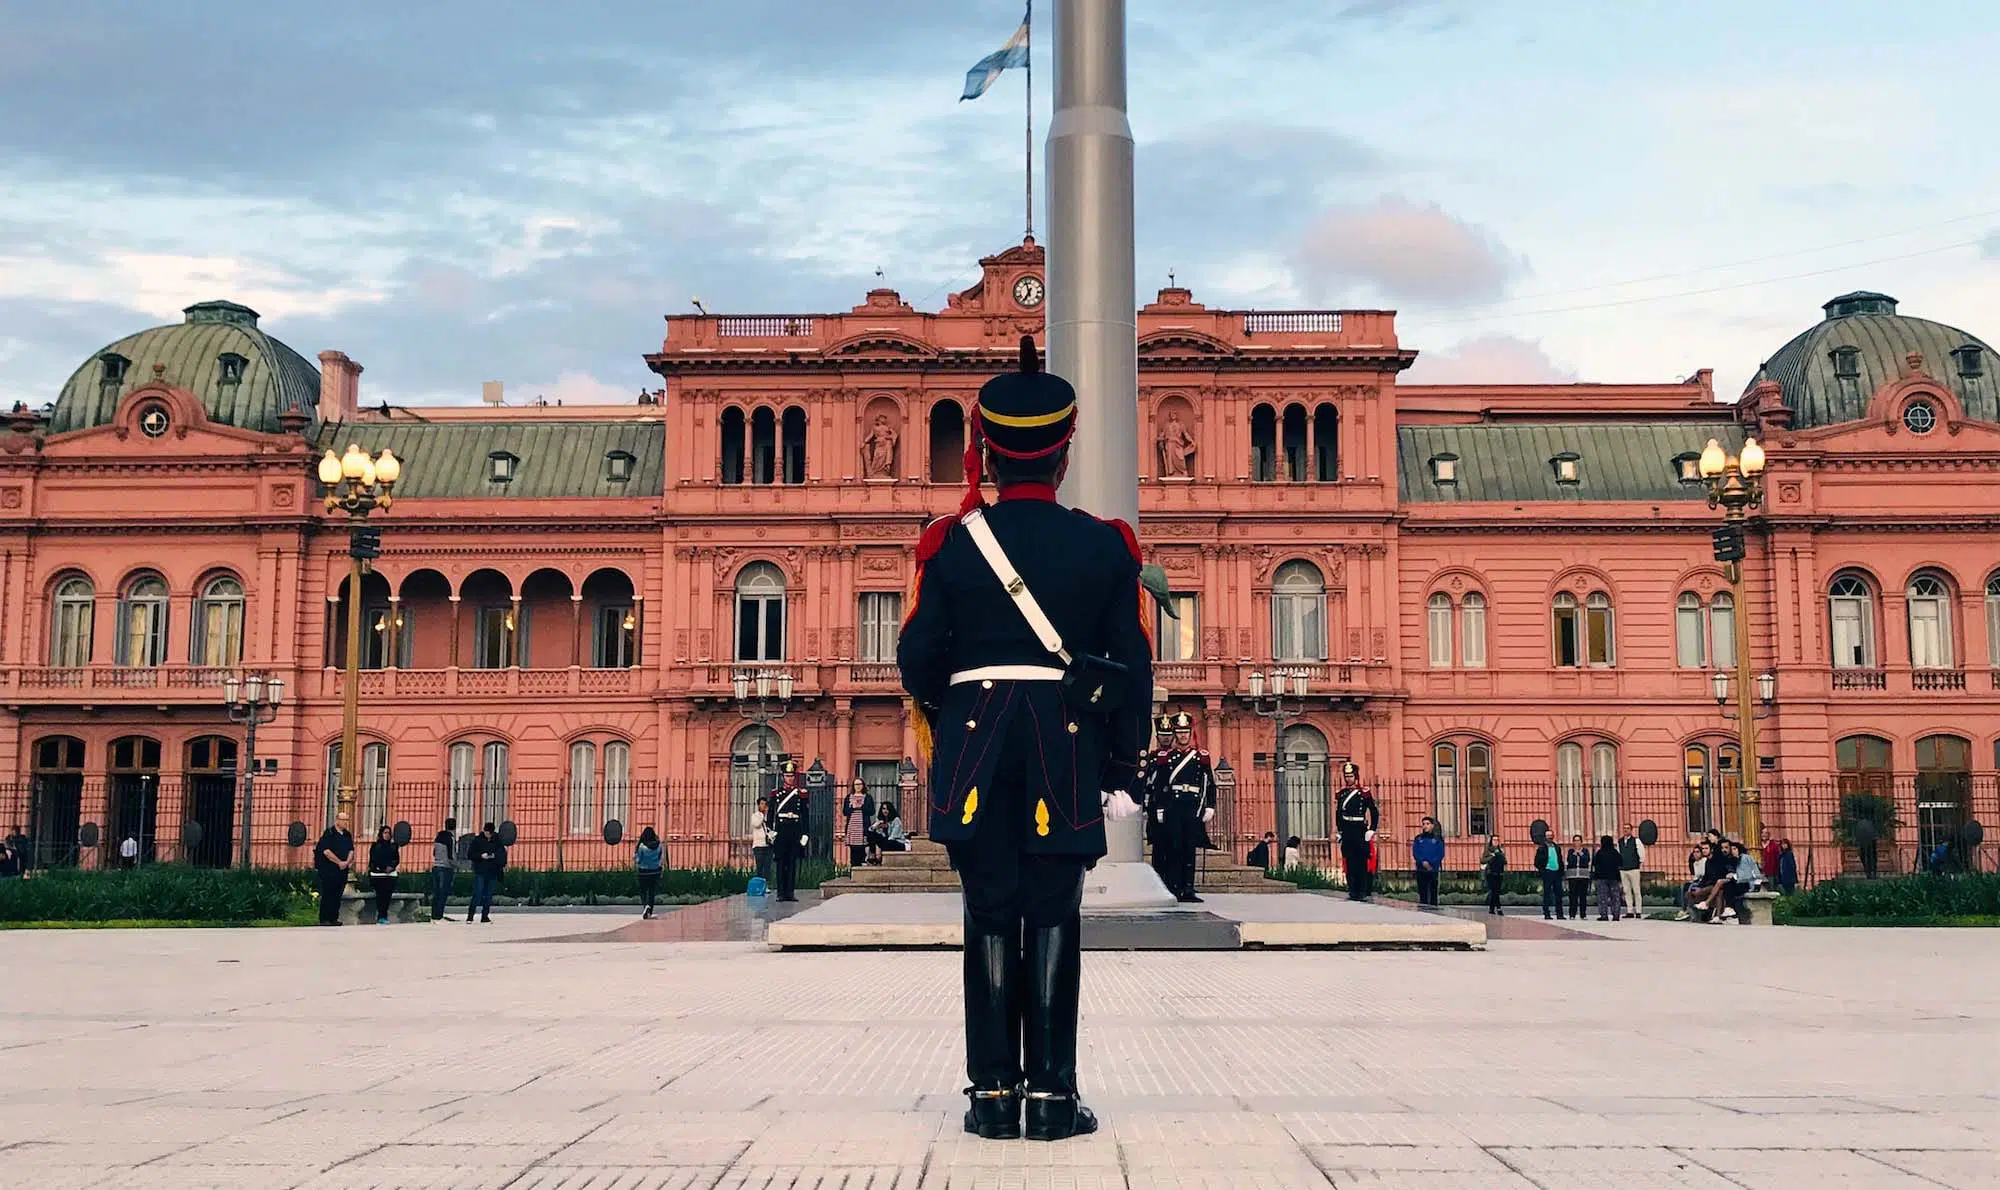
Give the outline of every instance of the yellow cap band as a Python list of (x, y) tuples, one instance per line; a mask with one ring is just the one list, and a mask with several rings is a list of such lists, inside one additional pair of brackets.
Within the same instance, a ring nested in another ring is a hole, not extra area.
[(998, 414), (981, 406), (978, 411), (983, 419), (999, 426), (1014, 429), (1030, 429), (1041, 428), (1057, 424), (1072, 415), (1076, 406), (1072, 403), (1051, 414), (1023, 417), (1018, 417)]

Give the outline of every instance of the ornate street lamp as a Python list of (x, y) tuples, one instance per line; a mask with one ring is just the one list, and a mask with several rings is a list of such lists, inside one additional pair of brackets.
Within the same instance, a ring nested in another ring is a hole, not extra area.
[[(787, 714), (794, 691), (794, 677), (788, 670), (765, 668), (738, 670), (732, 676), (732, 690), (739, 714), (761, 729)], [(759, 798), (769, 791), (765, 787), (768, 773), (768, 750), (765, 730), (756, 732), (757, 745), (756, 762)]]
[[(1712, 533), (1713, 557), (1723, 565), (1734, 596), (1735, 678), (1736, 710), (1742, 770), (1740, 796), (1742, 806), (1744, 843), (1754, 849), (1762, 845), (1758, 783), (1760, 766), (1756, 741), (1757, 695), (1768, 705), (1775, 695), (1775, 673), (1753, 678), (1750, 650), (1749, 603), (1746, 597), (1742, 562), (1746, 555), (1745, 528), (1749, 514), (1762, 507), (1765, 452), (1754, 438), (1746, 438), (1739, 454), (1731, 456), (1716, 439), (1710, 439), (1699, 458), (1699, 472), (1709, 491), (1709, 506), (1722, 509), (1726, 525)], [(1728, 676), (1718, 672), (1714, 680), (1719, 703), (1728, 701)]]
[(400, 478), (401, 462), (386, 448), (376, 456), (351, 443), (343, 456), (328, 450), (318, 464), (318, 477), (326, 493), (325, 503), (328, 513), (345, 510), (350, 518), (350, 565), (346, 619), (346, 650), (343, 692), (343, 725), (335, 818), (352, 822), (357, 790), (359, 680), (361, 656), (361, 586), (370, 562), (380, 554), (380, 530), (367, 527), (367, 517), (376, 510), (387, 511), (392, 505), (391, 490)]
[(1267, 681), (1264, 672), (1254, 670), (1247, 678), (1243, 701), (1254, 714), (1274, 722), (1273, 777), (1274, 781), (1274, 828), (1281, 847), (1290, 836), (1283, 745), (1284, 732), (1288, 722), (1304, 713), (1309, 689), (1309, 674), (1303, 669), (1290, 671), (1274, 668)]
[(257, 671), (241, 676), (232, 674), (224, 679), (224, 701), (230, 721), (245, 725), (244, 755), (239, 771), (241, 824), (240, 829), (239, 865), (248, 870), (252, 865), (253, 792), (257, 768), (255, 745), (257, 728), (276, 719), (282, 701), (285, 681)]

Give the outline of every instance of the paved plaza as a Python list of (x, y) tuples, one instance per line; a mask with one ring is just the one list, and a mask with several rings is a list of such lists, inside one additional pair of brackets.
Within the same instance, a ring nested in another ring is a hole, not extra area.
[(1498, 931), (1486, 952), (1104, 952), (1085, 956), (1085, 1083), (1106, 1130), (1055, 1146), (962, 1137), (955, 953), (930, 951), (775, 953), (755, 941), (680, 941), (755, 931), (741, 900), (639, 925), (611, 913), (507, 913), (491, 924), (222, 931), (0, 932), (0, 1183), (10, 1187), (488, 1187), (492, 1188), (1107, 1187), (1805, 1187), (2000, 1186), (2000, 954), (1992, 932), (1760, 929), (1621, 922), (1580, 933)]

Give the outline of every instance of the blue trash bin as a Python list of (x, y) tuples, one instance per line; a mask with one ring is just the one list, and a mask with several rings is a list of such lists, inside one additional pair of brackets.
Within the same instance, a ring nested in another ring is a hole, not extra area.
[(748, 896), (759, 898), (765, 897), (768, 892), (768, 887), (764, 879), (760, 876), (752, 876), (748, 882), (746, 892)]

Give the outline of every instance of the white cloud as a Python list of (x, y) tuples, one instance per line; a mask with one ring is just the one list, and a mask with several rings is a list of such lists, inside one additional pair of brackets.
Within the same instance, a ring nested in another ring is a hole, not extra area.
[(1306, 232), (1295, 253), (1294, 266), (1308, 292), (1335, 297), (1360, 291), (1393, 302), (1412, 301), (1449, 307), (1491, 301), (1503, 296), (1510, 282), (1526, 270), (1525, 261), (1513, 254), (1489, 231), (1448, 214), (1436, 203), (1419, 204), (1400, 197), (1385, 197), (1364, 205), (1334, 207), (1321, 216)]
[(8, 278), (1, 294), (128, 307), (164, 321), (176, 321), (184, 307), (201, 300), (225, 298), (247, 304), (266, 317), (326, 315), (383, 299), (385, 290), (369, 285), (316, 286), (278, 268), (237, 257), (113, 251), (96, 258), (0, 257), (0, 277)]
[(1537, 341), (1492, 333), (1465, 340), (1448, 349), (1420, 352), (1418, 360), (1400, 377), (1402, 383), (1453, 385), (1566, 383), (1577, 379), (1576, 373), (1555, 363)]

